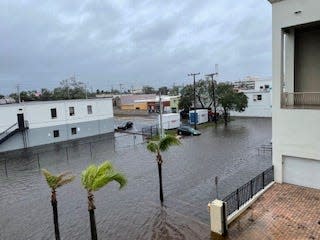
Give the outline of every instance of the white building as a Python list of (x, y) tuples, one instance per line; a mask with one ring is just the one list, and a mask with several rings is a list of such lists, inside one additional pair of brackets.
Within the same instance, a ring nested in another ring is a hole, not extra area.
[(256, 78), (251, 78), (247, 77), (247, 79), (243, 81), (239, 81), (234, 83), (235, 89), (239, 92), (243, 92), (247, 96), (248, 100), (248, 105), (244, 112), (230, 111), (230, 116), (251, 117), (271, 117), (272, 113), (272, 91), (271, 93), (272, 86), (272, 82), (271, 80)]
[(112, 135), (114, 130), (113, 117), (112, 99), (105, 98), (103, 99), (92, 99), (33, 102), (23, 102), (19, 104), (12, 104), (0, 105), (0, 152), (2, 152), (53, 143), (61, 142), (80, 138), (109, 133)]
[(320, 189), (320, 0), (268, 0), (272, 3), (273, 27), (273, 56), (272, 60), (273, 72), (272, 136), (273, 142), (273, 162), (275, 169), (275, 180), (278, 182), (285, 182)]

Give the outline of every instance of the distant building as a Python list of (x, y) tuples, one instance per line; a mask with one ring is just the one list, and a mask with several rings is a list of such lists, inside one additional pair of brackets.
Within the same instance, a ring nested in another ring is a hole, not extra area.
[(272, 60), (273, 72), (272, 136), (273, 150), (273, 162), (275, 173), (275, 180), (280, 183), (284, 182), (309, 187), (320, 189), (320, 70), (320, 0), (269, 0), (272, 5), (272, 14), (273, 18), (272, 25), (273, 33), (272, 48), (273, 56)]
[(5, 97), (1, 99), (0, 100), (0, 105), (5, 104), (11, 104), (16, 102), (14, 98), (9, 97)]
[[(140, 94), (136, 95), (124, 95), (116, 97), (117, 106), (122, 110), (144, 110), (150, 112), (159, 112), (160, 108), (159, 101), (159, 96), (154, 94)], [(168, 112), (173, 112), (178, 110), (178, 107), (180, 96), (170, 96), (164, 95), (161, 97), (162, 101), (163, 111)]]
[(112, 98), (104, 98), (102, 99), (87, 99), (71, 100), (31, 102), (25, 102), (13, 104), (0, 105), (0, 152), (2, 152), (48, 144), (66, 141), (102, 134), (109, 134), (113, 137), (114, 128), (113, 117)]
[(247, 96), (248, 100), (248, 106), (244, 112), (231, 111), (230, 114), (231, 116), (252, 117), (272, 117), (272, 81), (267, 79), (262, 79), (255, 77), (248, 77), (242, 81), (235, 82), (234, 85), (235, 90), (239, 92), (243, 92)]

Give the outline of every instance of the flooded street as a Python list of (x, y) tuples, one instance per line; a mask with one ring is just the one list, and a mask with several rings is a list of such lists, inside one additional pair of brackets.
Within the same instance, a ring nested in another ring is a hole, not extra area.
[[(157, 169), (155, 156), (148, 152), (141, 136), (116, 133), (115, 138), (99, 136), (83, 142), (71, 144), (67, 147), (43, 148), (31, 153), (24, 153), (14, 156), (0, 157), (0, 240), (43, 239), (54, 239), (54, 233), (49, 189), (41, 174), (40, 169), (45, 168), (55, 173), (69, 170), (78, 176), (75, 182), (57, 190), (61, 239), (73, 239), (86, 240), (90, 238), (90, 231), (86, 192), (80, 184), (80, 173), (89, 163), (98, 163), (109, 159), (117, 169), (125, 173), (128, 179), (128, 185), (120, 192), (116, 183), (112, 183), (95, 194), (97, 230), (100, 239), (210, 239), (209, 215), (206, 204), (217, 196), (213, 177), (219, 176), (218, 191), (220, 199), (261, 172), (271, 166), (271, 153), (258, 153), (257, 147), (271, 142), (271, 119), (237, 119), (226, 126), (220, 125), (216, 128), (201, 129), (202, 135), (197, 137), (186, 137), (182, 139), (182, 146), (173, 147), (163, 155), (164, 161), (163, 167), (164, 207), (160, 208)], [(134, 125), (141, 126), (142, 119), (134, 118)]]

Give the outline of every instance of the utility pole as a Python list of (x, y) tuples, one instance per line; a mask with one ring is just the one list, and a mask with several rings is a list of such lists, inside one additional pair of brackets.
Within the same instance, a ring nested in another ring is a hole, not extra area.
[(189, 76), (193, 76), (193, 78), (194, 84), (193, 82), (194, 87), (193, 92), (194, 90), (194, 129), (197, 129), (197, 122), (196, 107), (196, 98), (195, 83), (195, 77), (196, 75), (200, 75), (200, 73), (191, 73), (187, 75)]
[(125, 85), (121, 83), (119, 84), (120, 90), (120, 95), (122, 95), (122, 86)]
[(16, 86), (17, 90), (18, 100), (19, 103), (21, 103), (20, 88), (20, 84), (17, 84)]
[[(212, 81), (212, 95), (214, 110), (214, 121), (216, 125), (217, 123), (217, 119), (216, 104), (215, 89), (215, 85), (214, 76), (218, 75), (218, 72), (214, 72), (216, 73), (213, 73), (205, 75), (205, 76), (210, 77), (211, 77)], [(215, 68), (216, 68), (217, 71), (217, 64)]]
[(88, 98), (88, 96), (87, 85), (88, 84), (84, 83), (85, 89), (85, 94), (87, 100)]
[(159, 100), (160, 116), (160, 139), (162, 139), (164, 135), (163, 129), (162, 114), (162, 104), (161, 93), (159, 90)]

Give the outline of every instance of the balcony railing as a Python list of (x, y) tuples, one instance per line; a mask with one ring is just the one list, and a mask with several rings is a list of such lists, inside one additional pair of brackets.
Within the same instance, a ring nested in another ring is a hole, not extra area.
[(282, 93), (282, 103), (281, 101), (282, 108), (291, 108), (310, 109), (320, 109), (320, 92), (298, 92), (290, 93), (284, 92), (286, 93)]

